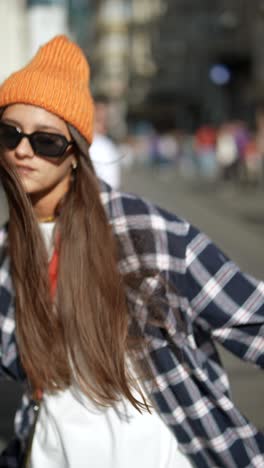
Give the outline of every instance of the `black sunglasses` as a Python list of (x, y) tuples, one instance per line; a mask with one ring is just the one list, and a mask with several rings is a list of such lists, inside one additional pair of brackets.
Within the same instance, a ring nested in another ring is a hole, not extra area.
[(47, 157), (59, 157), (64, 155), (67, 148), (75, 142), (73, 141), (68, 141), (65, 136), (58, 134), (46, 132), (38, 131), (28, 134), (22, 132), (14, 126), (1, 122), (0, 123), (0, 145), (5, 148), (12, 150), (16, 148), (24, 137), (28, 139), (35, 154), (40, 156)]

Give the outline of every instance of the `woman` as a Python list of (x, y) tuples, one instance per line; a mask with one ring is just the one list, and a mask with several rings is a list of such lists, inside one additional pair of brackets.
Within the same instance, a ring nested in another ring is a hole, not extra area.
[(80, 49), (63, 36), (58, 36), (45, 45), (25, 68), (8, 78), (0, 89), (1, 120), (0, 124), (1, 174), (10, 209), (10, 222), (1, 232), (1, 373), (25, 382), (25, 393), (21, 408), (16, 417), (16, 439), (2, 456), (2, 466), (61, 467), (123, 468), (137, 467), (162, 468), (191, 466), (189, 460), (197, 467), (233, 467), (260, 466), (264, 459), (264, 436), (240, 414), (230, 399), (227, 377), (221, 366), (212, 338), (217, 339), (230, 350), (242, 358), (264, 367), (263, 323), (264, 307), (264, 284), (245, 275), (201, 233), (189, 224), (133, 195), (120, 194), (96, 179), (88, 154), (88, 148), (92, 140), (93, 105), (88, 86), (88, 66)]

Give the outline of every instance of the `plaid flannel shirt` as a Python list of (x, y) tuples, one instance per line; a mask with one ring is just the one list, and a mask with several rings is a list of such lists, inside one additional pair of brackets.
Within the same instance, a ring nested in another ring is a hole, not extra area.
[[(120, 254), (119, 267), (122, 274), (143, 271), (145, 276), (137, 290), (127, 289), (127, 295), (130, 314), (137, 322), (149, 343), (147, 359), (155, 377), (155, 386), (147, 382), (146, 387), (161, 417), (174, 433), (183, 452), (188, 454), (194, 465), (199, 468), (214, 467), (233, 468), (264, 467), (264, 434), (259, 431), (242, 415), (230, 399), (228, 379), (222, 367), (214, 343), (215, 339), (236, 355), (259, 366), (264, 368), (264, 283), (245, 274), (231, 261), (203, 234), (187, 222), (133, 195), (117, 193), (102, 183), (101, 188), (102, 201), (118, 242)], [(15, 336), (14, 297), (9, 270), (9, 260), (5, 252), (6, 233), (3, 228), (0, 234), (1, 255), (0, 270), (0, 344), (1, 348), (0, 375), (22, 380), (25, 378), (19, 360)], [(23, 448), (33, 420), (33, 404), (25, 394), (15, 420), (16, 438), (0, 458), (0, 467), (21, 467), (20, 453)], [(145, 293), (159, 300), (163, 315), (163, 323), (160, 327), (149, 320), (153, 313), (149, 304), (142, 299)]]

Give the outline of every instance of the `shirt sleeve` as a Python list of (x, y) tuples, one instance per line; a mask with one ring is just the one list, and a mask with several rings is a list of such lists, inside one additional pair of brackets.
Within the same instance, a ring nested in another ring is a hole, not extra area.
[(15, 328), (14, 305), (14, 292), (10, 272), (10, 260), (6, 252), (7, 242), (7, 232), (5, 226), (0, 229), (0, 379), (10, 377), (10, 378), (14, 377), (17, 371), (17, 353), (15, 339)]
[(4, 246), (6, 238), (6, 235), (4, 227), (0, 228), (0, 338), (1, 336), (0, 343), (0, 379), (2, 379), (4, 374), (3, 370), (2, 361), (2, 332), (1, 332), (3, 324), (3, 318), (1, 312), (1, 296), (3, 297), (1, 293), (3, 292), (1, 286), (1, 278), (3, 278), (3, 273), (4, 275), (3, 268), (3, 262)]
[(185, 293), (190, 303), (193, 314), (193, 320), (199, 326), (222, 344), (227, 349), (242, 359), (264, 368), (264, 282), (257, 280), (251, 276), (241, 272), (237, 265), (233, 262), (202, 233), (191, 226), (189, 230), (186, 251)]

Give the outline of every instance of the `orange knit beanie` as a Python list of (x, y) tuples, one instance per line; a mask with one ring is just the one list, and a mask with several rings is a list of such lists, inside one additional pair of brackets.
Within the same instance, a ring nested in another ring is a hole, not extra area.
[(66, 36), (61, 35), (55, 37), (39, 49), (39, 50), (33, 58), (25, 67), (11, 75), (0, 87), (0, 107), (4, 107), (11, 104), (20, 103), (29, 104), (41, 107), (55, 114), (74, 126), (89, 143), (92, 143), (93, 131), (94, 107), (93, 102), (89, 88), (89, 81), (90, 73), (89, 66), (85, 57), (79, 46), (69, 40)]

